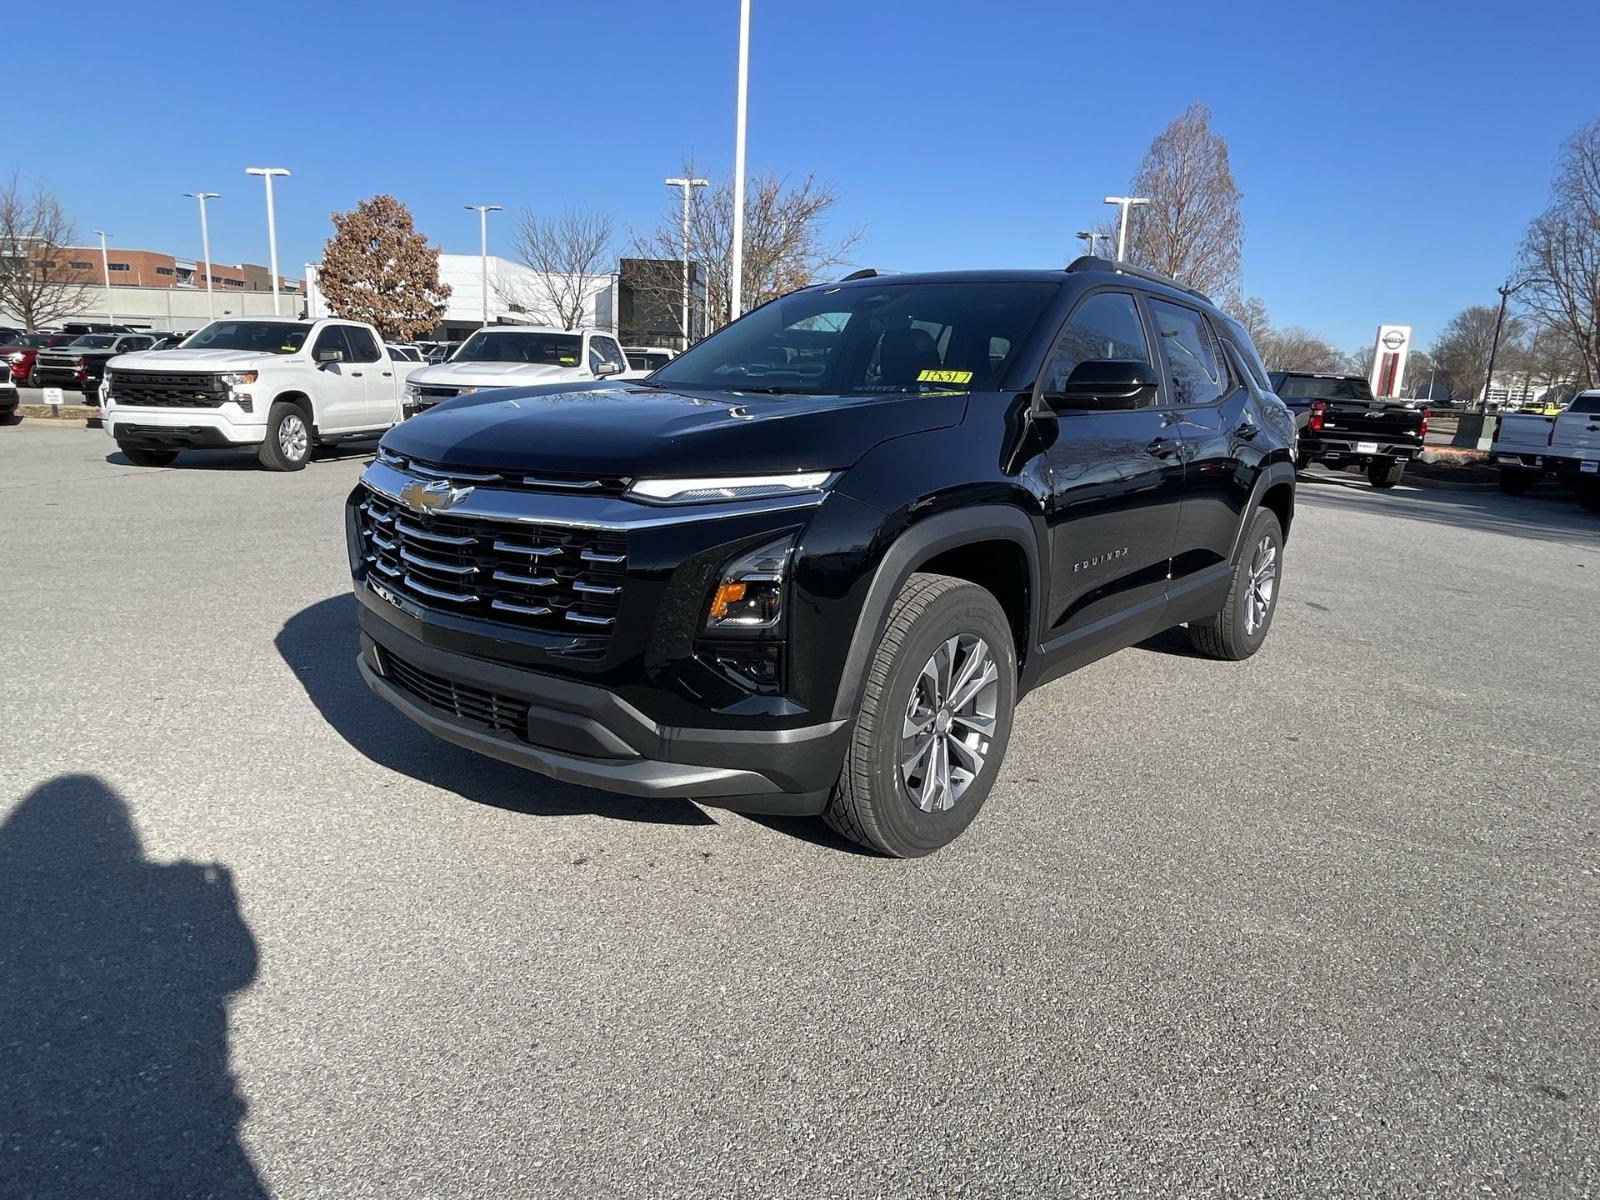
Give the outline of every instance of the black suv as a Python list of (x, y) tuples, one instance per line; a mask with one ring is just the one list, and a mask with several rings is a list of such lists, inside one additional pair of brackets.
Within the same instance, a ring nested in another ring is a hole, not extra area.
[(768, 302), (643, 379), (486, 392), (451, 400), (391, 430), (347, 503), (347, 534), (362, 627), (361, 673), (379, 695), (439, 737), (557, 778), (635, 795), (684, 797), (747, 811), (821, 815), (854, 840), (892, 855), (921, 855), (948, 843), (972, 821), (996, 779), (1020, 695), (1111, 652), (1184, 622), (1202, 654), (1232, 660), (1253, 655), (1269, 631), (1294, 504), (1294, 425), (1244, 331), (1203, 297), (1162, 277), (1087, 257), (1062, 270), (854, 276)]

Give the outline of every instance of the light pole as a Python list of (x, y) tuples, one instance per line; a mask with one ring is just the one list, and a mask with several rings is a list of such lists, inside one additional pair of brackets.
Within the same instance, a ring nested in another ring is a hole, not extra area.
[(734, 167), (732, 227), (730, 265), (730, 320), (735, 320), (740, 316), (742, 305), (742, 278), (745, 178), (745, 158), (750, 0), (740, 0), (740, 16), (737, 85), (735, 158)]
[(1101, 238), (1109, 238), (1109, 236), (1095, 231), (1080, 231), (1076, 233), (1076, 238), (1088, 242), (1088, 251), (1091, 256), (1098, 256), (1098, 243)]
[(488, 326), (489, 301), (487, 251), (487, 214), (492, 211), (502, 211), (502, 205), (469, 205), (463, 207), (470, 211), (477, 211), (480, 216), (480, 261), (482, 300), (482, 310), (481, 325)]
[(260, 176), (264, 178), (269, 242), (269, 269), (271, 273), (271, 279), (274, 315), (280, 315), (279, 298), (279, 288), (272, 179), (276, 176), (289, 176), (290, 172), (283, 168), (246, 167), (246, 174)]
[(184, 193), (186, 197), (197, 199), (199, 206), (206, 288), (208, 303), (208, 318), (215, 319), (213, 287), (209, 247), (206, 201), (212, 198), (219, 198), (220, 194), (201, 191), (197, 193)]
[(682, 311), (683, 349), (688, 349), (691, 333), (690, 304), (690, 219), (691, 193), (693, 188), (708, 186), (708, 180), (701, 178), (669, 178), (663, 181), (667, 186), (682, 188), (682, 211), (681, 226), (683, 259), (682, 284)]
[(102, 255), (103, 275), (105, 288), (108, 319), (108, 323), (115, 324), (115, 318), (108, 259), (107, 242), (108, 232), (101, 230), (94, 230), (93, 232), (99, 236)]
[(1125, 261), (1126, 242), (1130, 207), (1146, 205), (1150, 203), (1149, 198), (1125, 196), (1106, 196), (1103, 203), (1119, 205), (1120, 211), (1119, 230), (1117, 244), (1117, 262)]

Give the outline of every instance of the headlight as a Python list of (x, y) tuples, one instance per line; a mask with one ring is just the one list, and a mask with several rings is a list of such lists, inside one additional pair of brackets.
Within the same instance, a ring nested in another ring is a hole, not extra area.
[(472, 394), (479, 390), (477, 385), (460, 387), (457, 391), (457, 395), (467, 395)]
[(21, 351), (15, 351), (9, 357), (9, 361), (13, 363), (21, 363), (25, 357)]
[(792, 533), (743, 554), (725, 567), (708, 605), (705, 625), (708, 631), (720, 633), (761, 631), (775, 628), (781, 619), (784, 585), (788, 564), (797, 534)]
[(404, 388), (404, 395), (407, 400), (417, 400), (420, 396), (420, 389), (417, 385), (407, 382)]
[(671, 479), (648, 479), (636, 481), (625, 494), (630, 498), (663, 504), (688, 504), (807, 495), (821, 492), (834, 474), (828, 470), (787, 474), (734, 477), (706, 477)]
[(258, 371), (226, 372), (221, 377), (222, 382), (231, 387), (252, 384), (258, 379)]

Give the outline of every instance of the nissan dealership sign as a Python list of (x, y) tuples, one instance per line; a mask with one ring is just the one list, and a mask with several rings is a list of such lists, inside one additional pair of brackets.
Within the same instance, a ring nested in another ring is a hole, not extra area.
[(1404, 384), (1412, 330), (1410, 326), (1383, 325), (1378, 328), (1369, 381), (1374, 395), (1379, 398), (1399, 395)]

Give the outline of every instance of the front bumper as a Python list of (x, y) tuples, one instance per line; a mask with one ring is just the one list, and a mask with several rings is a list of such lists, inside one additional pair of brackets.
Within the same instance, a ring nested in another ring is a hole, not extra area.
[(560, 780), (639, 797), (692, 799), (741, 811), (810, 816), (821, 812), (844, 756), (850, 725), (844, 721), (778, 730), (664, 727), (606, 688), (469, 656), (429, 645), (392, 624), (383, 611), (387, 603), (359, 584), (361, 647), (357, 668), (371, 689), (415, 723), (451, 743)]
[(38, 387), (60, 387), (71, 390), (80, 390), (97, 386), (98, 378), (74, 369), (37, 365), (32, 372)]
[(104, 408), (103, 425), (107, 433), (120, 442), (163, 448), (196, 447), (223, 448), (260, 444), (265, 438), (265, 423), (260, 421), (245, 423), (237, 419), (245, 414), (235, 405), (225, 405), (220, 408), (141, 408), (114, 403)]
[(0, 384), (0, 413), (9, 413), (15, 410), (19, 404), (19, 392), (15, 386), (8, 384)]

